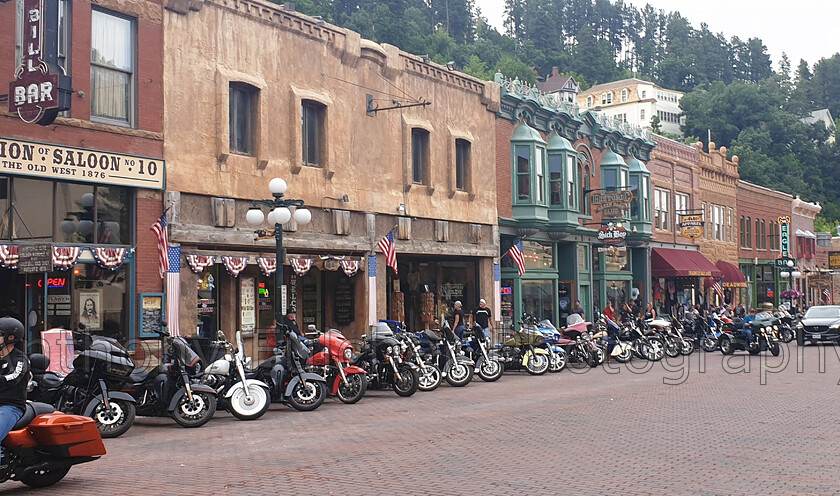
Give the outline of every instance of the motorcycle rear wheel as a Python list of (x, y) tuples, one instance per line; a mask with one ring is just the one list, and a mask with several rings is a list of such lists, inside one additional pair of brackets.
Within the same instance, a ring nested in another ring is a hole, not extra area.
[(339, 379), (339, 383), (336, 394), (340, 401), (346, 404), (353, 404), (359, 401), (365, 394), (367, 387), (367, 378), (366, 374), (357, 373), (346, 375), (347, 380), (347, 384)]
[(419, 382), (418, 389), (425, 392), (435, 390), (443, 381), (441, 370), (435, 365), (431, 364), (426, 364), (426, 374), (419, 373), (418, 378)]
[(784, 327), (783, 327), (780, 332), (782, 342), (786, 343), (790, 343), (795, 338), (794, 333), (790, 328)]
[(104, 403), (100, 403), (94, 410), (91, 415), (99, 431), (102, 438), (115, 438), (125, 433), (133, 424), (136, 414), (136, 409), (134, 403), (128, 401), (116, 399), (109, 399), (110, 408), (107, 408)]
[(669, 357), (674, 358), (680, 355), (680, 345), (674, 339), (663, 340), (664, 346), (664, 350), (665, 354)]
[(546, 373), (548, 369), (549, 365), (549, 361), (547, 355), (537, 354), (531, 354), (528, 358), (528, 360), (525, 367), (527, 372), (532, 375), (542, 375)]
[(665, 353), (665, 347), (661, 340), (657, 338), (649, 338), (647, 342), (642, 342), (641, 349), (642, 353), (647, 360), (652, 361), (660, 361)]
[(615, 359), (620, 363), (629, 363), (632, 359), (634, 354), (630, 346), (622, 349), (621, 353), (615, 356)]
[(709, 337), (705, 337), (700, 340), (700, 345), (703, 350), (707, 352), (713, 352), (717, 347), (717, 341)]
[(202, 426), (212, 418), (215, 412), (217, 405), (217, 399), (215, 395), (206, 392), (192, 391), (193, 401), (190, 401), (189, 396), (184, 394), (178, 402), (171, 414), (172, 418), (181, 426), (190, 428)]
[(66, 476), (70, 469), (70, 467), (63, 467), (49, 470), (39, 470), (21, 478), (20, 481), (29, 487), (38, 488), (46, 487), (54, 485)]
[(244, 388), (240, 383), (234, 385), (235, 390), (229, 399), (227, 400), (230, 413), (235, 417), (241, 420), (254, 420), (260, 418), (268, 409), (270, 405), (270, 399), (268, 391), (262, 387), (253, 385), (249, 386), (250, 400), (246, 394)]
[(395, 377), (392, 387), (396, 394), (402, 397), (408, 397), (412, 395), (417, 391), (419, 384), (419, 377), (417, 371), (407, 366), (403, 366), (398, 369), (400, 377), (399, 379)]
[(447, 383), (454, 387), (462, 387), (468, 385), (472, 380), (474, 375), (474, 371), (473, 367), (462, 363), (455, 363), (449, 367), (449, 368), (446, 378)]
[(307, 380), (305, 387), (302, 381), (298, 382), (292, 390), (291, 394), (288, 398), (289, 402), (294, 409), (300, 411), (311, 411), (317, 409), (324, 401), (326, 397), (326, 387), (324, 382), (313, 380)]
[(549, 366), (548, 371), (552, 373), (558, 373), (565, 369), (568, 360), (565, 352), (552, 352), (549, 358)]

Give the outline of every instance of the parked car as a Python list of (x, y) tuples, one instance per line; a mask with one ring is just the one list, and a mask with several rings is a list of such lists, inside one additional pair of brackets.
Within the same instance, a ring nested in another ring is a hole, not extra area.
[(804, 346), (806, 341), (813, 343), (823, 341), (840, 342), (840, 305), (823, 305), (810, 307), (797, 326), (796, 331), (797, 345)]

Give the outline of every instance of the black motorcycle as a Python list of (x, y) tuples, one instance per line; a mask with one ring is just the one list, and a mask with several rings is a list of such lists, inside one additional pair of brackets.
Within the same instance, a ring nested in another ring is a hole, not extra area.
[(419, 379), (416, 365), (402, 360), (403, 353), (408, 349), (407, 345), (396, 338), (392, 329), (385, 322), (379, 322), (372, 332), (370, 336), (363, 335), (360, 353), (353, 359), (352, 364), (360, 367), (366, 371), (368, 376), (368, 389), (382, 389), (390, 387), (400, 396), (407, 397), (412, 395), (418, 390)]
[(313, 372), (307, 372), (305, 368), (310, 352), (295, 332), (286, 326), (280, 325), (276, 328), (282, 335), (282, 341), (274, 350), (274, 356), (261, 363), (255, 371), (247, 372), (246, 377), (250, 379), (256, 379), (268, 385), (271, 396), (271, 401), (284, 403), (299, 411), (311, 411), (316, 409), (325, 401), (327, 394), (326, 378)]
[(781, 350), (775, 334), (778, 330), (778, 319), (769, 314), (765, 316), (757, 317), (751, 324), (752, 341), (748, 338), (742, 327), (722, 332), (719, 341), (719, 348), (724, 355), (728, 355), (737, 350), (748, 351), (750, 355), (755, 355), (763, 351), (770, 351), (773, 356), (778, 356)]
[(464, 347), (467, 357), (471, 359), (475, 362), (475, 371), (482, 380), (489, 382), (495, 381), (502, 377), (504, 370), (504, 365), (497, 352), (488, 350), (491, 346), (489, 338), (485, 333), (483, 328), (476, 324), (471, 329), (469, 335), (465, 336)]
[(31, 354), (30, 359), (30, 369), (34, 383), (28, 398), (33, 401), (48, 403), (65, 413), (87, 416), (93, 419), (102, 437), (109, 438), (120, 436), (130, 428), (135, 418), (135, 398), (119, 389), (134, 369), (134, 364), (127, 352), (115, 339), (92, 335), (82, 331), (73, 333), (79, 355), (73, 360), (73, 370), (65, 377), (47, 370), (50, 364), (49, 358), (42, 354)]
[(182, 427), (198, 427), (208, 422), (214, 415), (217, 405), (217, 393), (212, 387), (200, 383), (201, 367), (199, 357), (189, 346), (183, 337), (173, 337), (165, 330), (157, 331), (163, 341), (161, 363), (154, 372), (150, 373), (142, 369), (135, 369), (128, 378), (128, 382), (121, 391), (131, 394), (137, 402), (137, 415), (161, 417), (170, 416)]
[(434, 331), (424, 329), (420, 343), (421, 348), (425, 350), (424, 355), (424, 361), (438, 368), (447, 382), (454, 387), (463, 387), (473, 381), (475, 362), (461, 351), (461, 343), (450, 327), (448, 322), (444, 320), (444, 324), (439, 331), (443, 337), (439, 337)]

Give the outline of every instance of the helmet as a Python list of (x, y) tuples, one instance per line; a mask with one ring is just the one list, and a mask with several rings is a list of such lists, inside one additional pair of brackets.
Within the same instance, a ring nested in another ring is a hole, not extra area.
[(24, 333), (25, 333), (23, 324), (18, 320), (12, 317), (4, 317), (0, 319), (0, 335), (4, 336), (6, 342), (11, 343), (25, 340), (24, 339)]

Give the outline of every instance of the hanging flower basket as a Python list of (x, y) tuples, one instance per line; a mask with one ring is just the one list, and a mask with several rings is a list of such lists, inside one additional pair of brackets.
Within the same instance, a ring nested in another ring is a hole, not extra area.
[(784, 299), (796, 299), (801, 298), (805, 294), (795, 289), (790, 289), (782, 292), (781, 297)]

